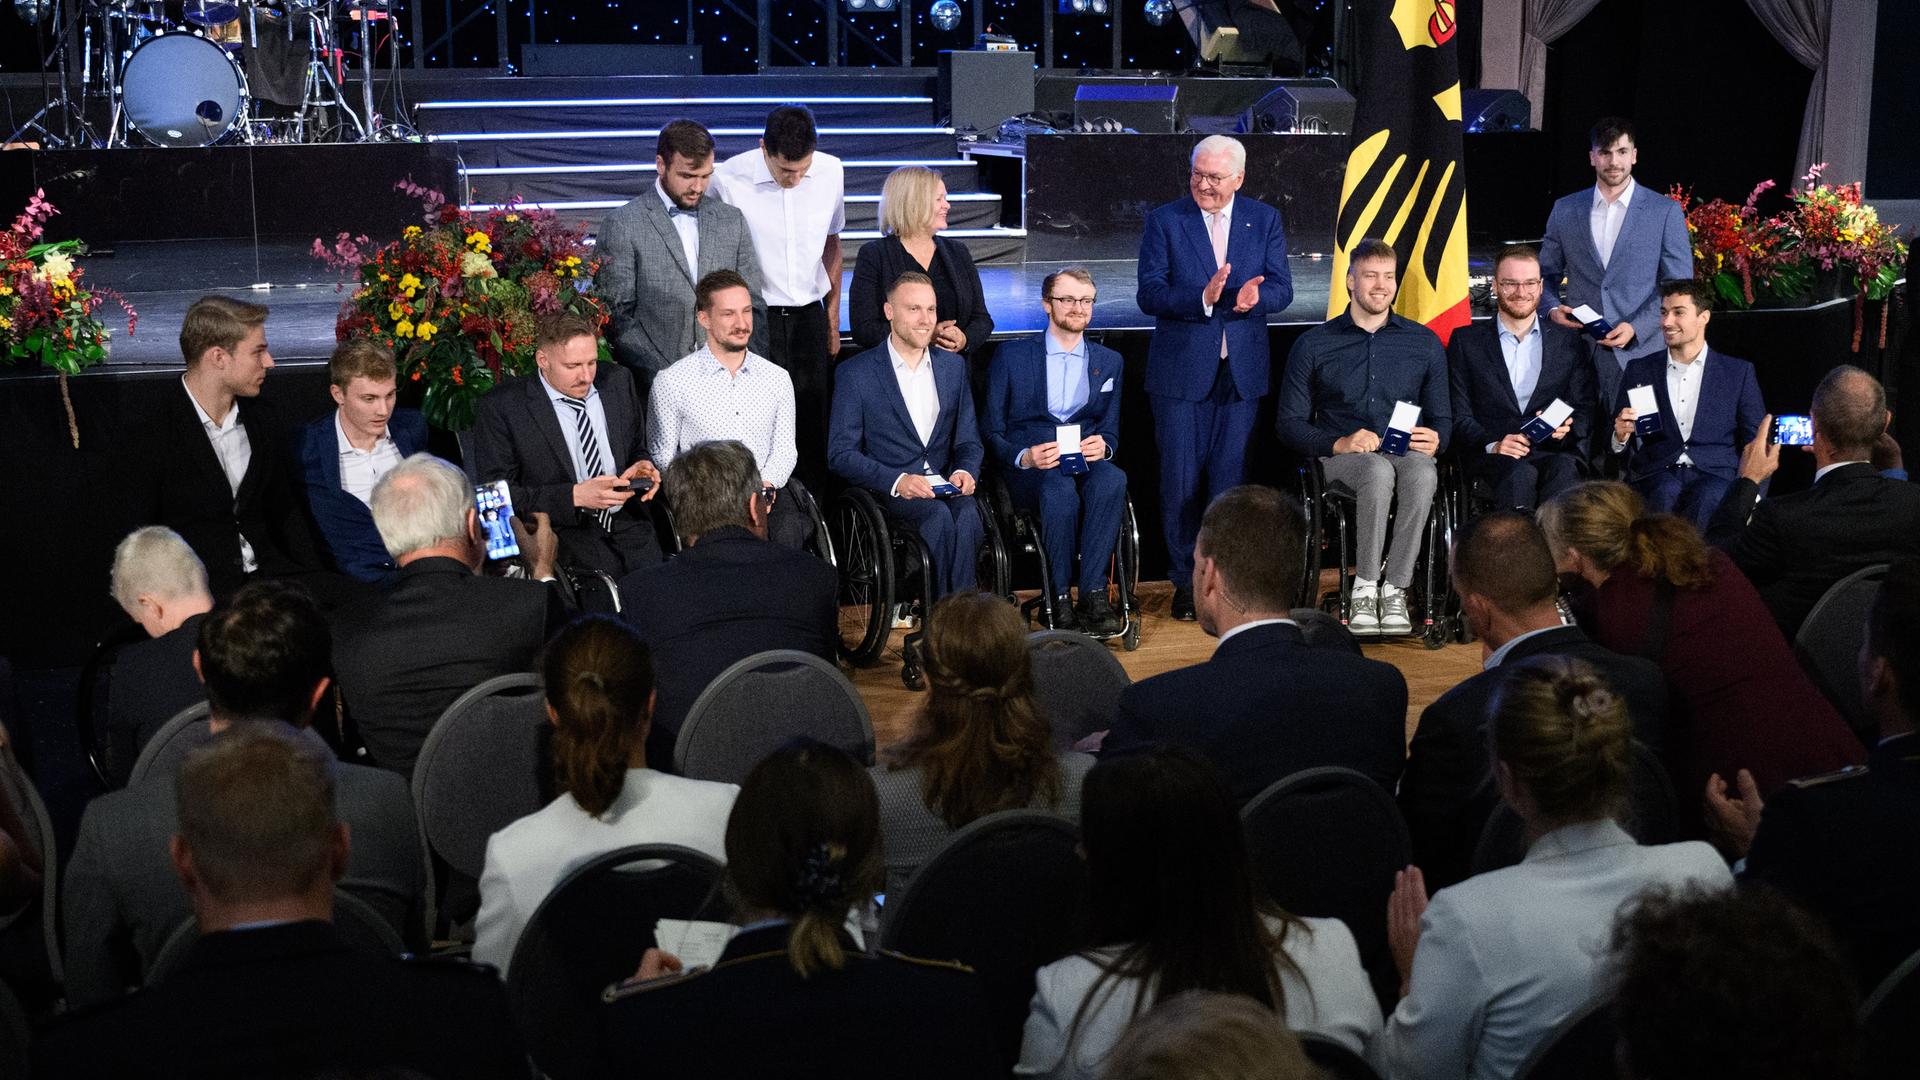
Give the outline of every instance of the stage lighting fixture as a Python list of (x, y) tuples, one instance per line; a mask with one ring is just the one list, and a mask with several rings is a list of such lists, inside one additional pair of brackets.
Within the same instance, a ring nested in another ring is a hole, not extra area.
[(39, 22), (50, 13), (52, 6), (51, 0), (13, 0), (12, 6), (15, 13), (20, 19), (30, 24)]
[(957, 0), (935, 0), (929, 10), (929, 20), (939, 31), (950, 32), (958, 26), (962, 18), (962, 9)]
[(1156, 27), (1163, 26), (1175, 14), (1176, 6), (1173, 0), (1146, 0), (1144, 7), (1144, 14), (1149, 24)]
[(897, 0), (844, 0), (847, 8), (850, 12), (859, 13), (868, 11), (881, 12), (893, 11), (897, 5)]
[(1109, 0), (1058, 0), (1057, 10), (1059, 14), (1070, 15), (1085, 15), (1102, 16), (1109, 13)]

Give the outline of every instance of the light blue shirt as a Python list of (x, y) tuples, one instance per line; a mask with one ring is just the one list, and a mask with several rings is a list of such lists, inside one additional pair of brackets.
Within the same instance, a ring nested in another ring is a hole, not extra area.
[(1516, 636), (1508, 641), (1489, 655), (1483, 664), (1483, 670), (1491, 670), (1501, 665), (1515, 646), (1527, 639), (1553, 630), (1562, 629), (1562, 625), (1557, 625), (1533, 630)]
[(1086, 404), (1089, 398), (1088, 375), (1088, 350), (1084, 336), (1070, 349), (1063, 349), (1049, 330), (1045, 337), (1045, 364), (1047, 384), (1047, 401), (1049, 412), (1058, 420), (1064, 422)]
[(1496, 316), (1497, 335), (1518, 407), (1524, 413), (1529, 407), (1529, 403), (1541, 375), (1543, 338), (1537, 314), (1524, 337), (1517, 336)]
[[(538, 376), (553, 405), (575, 472), (577, 482), (594, 478), (587, 467), (578, 432), (576, 414), (573, 407), (562, 403), (561, 399), (567, 396), (551, 386), (542, 373)], [(597, 387), (590, 387), (585, 400), (586, 412), (591, 421), (605, 475), (618, 475), (629, 463), (614, 461), (608, 440), (607, 421), (603, 403)]]

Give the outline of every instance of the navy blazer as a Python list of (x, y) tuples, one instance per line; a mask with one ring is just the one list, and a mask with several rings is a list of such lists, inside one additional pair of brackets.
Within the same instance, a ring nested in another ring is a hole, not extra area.
[(1681, 205), (1663, 194), (1637, 182), (1613, 250), (1604, 267), (1592, 239), (1591, 214), (1595, 188), (1590, 187), (1558, 199), (1551, 211), (1538, 257), (1545, 289), (1543, 306), (1559, 296), (1563, 276), (1567, 306), (1590, 305), (1611, 323), (1630, 322), (1636, 335), (1628, 348), (1639, 351), (1661, 344), (1659, 282), (1693, 278), (1692, 247)]
[(943, 477), (962, 470), (978, 480), (983, 456), (966, 362), (960, 355), (930, 347), (927, 361), (933, 365), (939, 408), (930, 443), (922, 445), (896, 380), (885, 341), (841, 364), (836, 370), (827, 459), (834, 472), (849, 482), (884, 494), (890, 492), (902, 473), (923, 474), (927, 465)]
[(1389, 664), (1330, 649), (1309, 647), (1297, 625), (1272, 624), (1248, 629), (1219, 644), (1210, 660), (1131, 684), (1121, 695), (1119, 717), (1103, 742), (1103, 754), (1161, 742), (1190, 746), (1213, 761), (1238, 802), (1244, 803), (1273, 782), (1302, 769), (1330, 765), (1356, 769), (1392, 793), (1404, 766), (1407, 685), (1400, 672)]
[(1662, 419), (1662, 431), (1648, 437), (1633, 436), (1626, 447), (1623, 474), (1628, 481), (1642, 480), (1673, 464), (1684, 450), (1700, 471), (1731, 481), (1737, 478), (1740, 452), (1754, 438), (1766, 410), (1752, 364), (1709, 348), (1705, 353), (1706, 367), (1690, 438), (1683, 442), (1668, 394), (1666, 367), (1669, 358), (1665, 346), (1630, 360), (1623, 373), (1611, 417), (1628, 407), (1630, 387), (1653, 385)]
[(1533, 448), (1537, 452), (1584, 452), (1598, 405), (1589, 336), (1553, 323), (1543, 313), (1536, 320), (1541, 332), (1541, 374), (1529, 402), (1518, 403), (1499, 337), (1498, 317), (1456, 329), (1447, 347), (1453, 426), (1452, 443), (1466, 457), (1484, 453), (1487, 445), (1519, 432), (1523, 425), (1557, 398), (1574, 407), (1571, 432), (1565, 440), (1550, 440)]
[[(1203, 212), (1189, 195), (1151, 211), (1146, 218), (1137, 269), (1139, 309), (1157, 319), (1147, 355), (1146, 392), (1193, 403), (1206, 400), (1215, 382), (1223, 331), (1234, 384), (1241, 398), (1252, 401), (1268, 393), (1270, 360), (1266, 316), (1286, 310), (1294, 295), (1287, 261), (1288, 247), (1280, 214), (1273, 207), (1239, 195), (1231, 203), (1227, 259), (1233, 270), (1210, 317), (1205, 313), (1201, 295), (1217, 268)], [(1244, 314), (1232, 310), (1237, 292), (1246, 281), (1263, 274), (1259, 302)]]
[(1054, 441), (1057, 423), (1081, 424), (1083, 438), (1098, 434), (1105, 440), (1108, 460), (1117, 453), (1121, 400), (1123, 359), (1118, 352), (1083, 337), (1087, 353), (1087, 401), (1066, 420), (1057, 420), (1047, 408), (1046, 332), (1004, 343), (994, 351), (989, 370), (983, 434), (988, 447), (1003, 466), (1016, 469), (1019, 454), (1032, 446)]
[[(335, 568), (363, 581), (379, 581), (396, 567), (378, 533), (368, 505), (344, 490), (341, 483), (335, 410), (304, 426), (298, 453), (307, 500), (323, 544)], [(392, 413), (387, 428), (402, 458), (424, 451), (427, 443), (427, 424), (420, 411), (401, 407)]]

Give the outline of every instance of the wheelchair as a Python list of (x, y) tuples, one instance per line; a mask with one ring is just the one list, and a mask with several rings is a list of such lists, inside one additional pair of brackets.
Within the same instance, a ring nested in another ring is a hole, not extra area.
[[(1009, 557), (1033, 561), (1041, 595), (1018, 604), (1023, 617), (1030, 625), (1037, 618), (1042, 629), (1056, 629), (1054, 600), (1058, 593), (1054, 568), (1049, 563), (1036, 512), (1015, 507), (1003, 477), (992, 475), (981, 484), (981, 492), (991, 509), (1007, 545)], [(1092, 635), (1100, 640), (1119, 639), (1125, 652), (1138, 649), (1142, 622), (1135, 595), (1140, 575), (1140, 531), (1130, 496), (1125, 503), (1119, 535), (1114, 549), (1109, 577), (1109, 591), (1114, 611), (1122, 618), (1122, 630), (1112, 635)], [(1068, 566), (1062, 573), (1071, 583), (1073, 568)], [(1004, 594), (1010, 600), (1014, 599), (1009, 589)]]
[[(1351, 490), (1328, 483), (1320, 460), (1312, 458), (1299, 465), (1300, 499), (1306, 518), (1306, 555), (1301, 596), (1307, 606), (1316, 606), (1338, 617), (1345, 626), (1351, 617), (1351, 594), (1354, 578), (1350, 516), (1357, 502)], [(1420, 567), (1410, 592), (1410, 608), (1421, 613), (1412, 633), (1430, 650), (1438, 650), (1465, 632), (1465, 622), (1451, 588), (1447, 557), (1458, 520), (1454, 515), (1454, 501), (1448, 497), (1458, 486), (1447, 482), (1448, 462), (1440, 462), (1441, 475), (1427, 522), (1421, 550)], [(1337, 572), (1337, 587), (1323, 594), (1319, 585), (1321, 569), (1330, 555)], [(1389, 528), (1398, 518), (1397, 509), (1389, 518)], [(1386, 634), (1366, 640), (1386, 640)]]
[[(912, 602), (923, 608), (931, 607), (934, 563), (925, 542), (911, 525), (888, 516), (879, 497), (864, 488), (849, 487), (836, 499), (829, 535), (840, 581), (839, 614), (842, 656), (853, 666), (871, 666), (879, 660), (889, 640), (896, 604)], [(983, 537), (979, 553), (978, 580), (981, 589), (1003, 597), (1010, 596), (1010, 560), (1000, 529), (983, 493), (976, 490), (974, 504), (982, 519)], [(919, 652), (920, 631), (909, 633), (902, 645), (902, 682), (910, 690), (924, 689), (925, 679)]]

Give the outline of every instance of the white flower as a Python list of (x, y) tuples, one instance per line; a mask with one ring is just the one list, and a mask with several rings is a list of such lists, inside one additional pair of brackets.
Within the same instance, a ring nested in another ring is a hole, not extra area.
[(62, 252), (51, 252), (43, 256), (41, 267), (33, 274), (37, 280), (50, 281), (65, 281), (69, 279), (74, 269), (74, 264), (70, 256)]
[(489, 257), (485, 254), (475, 251), (469, 251), (462, 254), (460, 264), (460, 273), (466, 277), (496, 277), (497, 273)]

